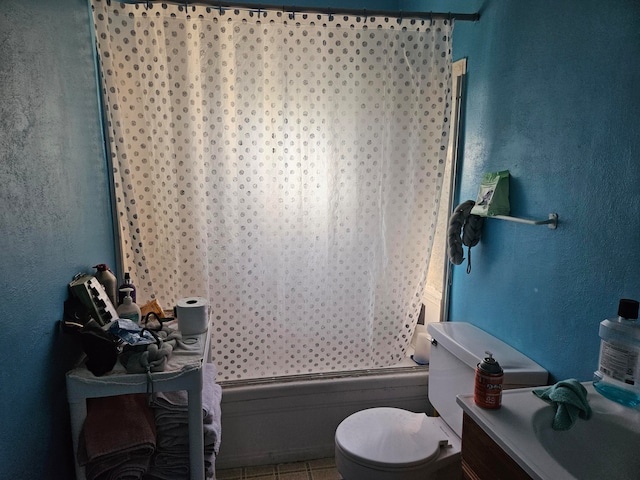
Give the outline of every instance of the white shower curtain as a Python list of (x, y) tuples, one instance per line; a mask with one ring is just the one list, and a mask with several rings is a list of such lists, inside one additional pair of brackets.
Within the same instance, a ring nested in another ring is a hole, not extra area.
[(417, 22), (395, 19), (292, 14), (270, 11), (261, 12), (165, 4), (129, 5), (92, 0), (109, 147), (112, 158), (118, 218), (125, 269), (130, 271), (138, 289), (139, 304), (156, 297), (165, 309), (184, 296), (207, 296), (212, 312), (212, 352), (221, 380), (349, 370), (392, 365), (403, 357), (416, 324), (436, 220), (449, 131), (451, 62), (451, 26), (449, 21)]

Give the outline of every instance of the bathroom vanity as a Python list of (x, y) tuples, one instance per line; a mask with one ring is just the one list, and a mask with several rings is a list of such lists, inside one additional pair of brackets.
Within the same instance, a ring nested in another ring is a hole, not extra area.
[(501, 408), (494, 410), (483, 409), (474, 404), (473, 395), (461, 395), (456, 398), (464, 413), (462, 443), (462, 460), (465, 479), (480, 480), (523, 479), (546, 480), (633, 480), (638, 478), (640, 462), (635, 446), (640, 445), (640, 410), (626, 407), (607, 399), (595, 391), (591, 382), (584, 382), (588, 400), (593, 412), (592, 417), (588, 420), (578, 418), (570, 430), (558, 431), (551, 428), (555, 412), (555, 408), (532, 393), (533, 388), (503, 391)]
[(462, 468), (464, 480), (528, 480), (532, 478), (465, 412), (463, 419), (462, 454)]

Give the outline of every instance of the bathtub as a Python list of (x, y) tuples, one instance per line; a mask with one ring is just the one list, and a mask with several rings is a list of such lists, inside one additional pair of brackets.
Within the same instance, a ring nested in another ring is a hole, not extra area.
[(254, 380), (222, 382), (222, 443), (216, 462), (217, 469), (300, 461), (334, 456), (334, 430), (342, 420), (356, 411), (375, 406), (391, 406), (432, 415), (432, 407), (428, 400), (428, 367), (417, 365), (407, 358), (399, 366), (354, 372), (310, 375)]

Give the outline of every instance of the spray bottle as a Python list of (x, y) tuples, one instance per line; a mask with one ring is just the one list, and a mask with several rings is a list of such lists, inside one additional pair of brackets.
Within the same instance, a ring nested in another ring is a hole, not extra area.
[(475, 375), (474, 394), (474, 400), (475, 404), (483, 408), (490, 409), (497, 409), (501, 407), (502, 392), (504, 373), (502, 368), (494, 358), (492, 352), (486, 351), (487, 357), (477, 364)]
[(128, 287), (126, 288), (121, 288), (119, 292), (124, 293), (123, 303), (118, 307), (116, 311), (119, 318), (124, 319), (128, 319), (132, 321), (137, 324), (139, 324), (141, 319), (141, 311), (137, 304), (132, 301), (131, 293), (133, 289)]
[(599, 334), (601, 341), (598, 370), (594, 374), (593, 385), (598, 392), (607, 398), (629, 407), (640, 407), (640, 325), (637, 321), (639, 308), (639, 301), (622, 298), (619, 303), (618, 318), (606, 319), (600, 323)]

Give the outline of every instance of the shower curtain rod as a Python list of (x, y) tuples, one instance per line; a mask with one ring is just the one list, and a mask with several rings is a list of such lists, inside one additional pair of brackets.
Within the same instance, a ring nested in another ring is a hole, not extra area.
[(237, 9), (252, 10), (258, 12), (265, 10), (276, 10), (294, 14), (297, 13), (313, 13), (329, 15), (349, 15), (367, 17), (389, 17), (403, 19), (418, 19), (422, 20), (445, 19), (460, 21), (478, 21), (480, 17), (480, 13), (467, 13), (406, 11), (376, 10), (363, 9), (339, 8), (328, 7), (324, 8), (307, 6), (283, 5), (279, 5), (255, 3), (233, 2), (232, 3), (201, 0), (191, 2), (175, 0), (176, 1), (166, 0), (145, 1), (141, 0), (125, 1), (121, 3), (149, 5), (153, 3), (168, 3), (180, 5), (187, 7), (191, 5), (198, 5), (215, 8), (220, 10), (229, 9)]

